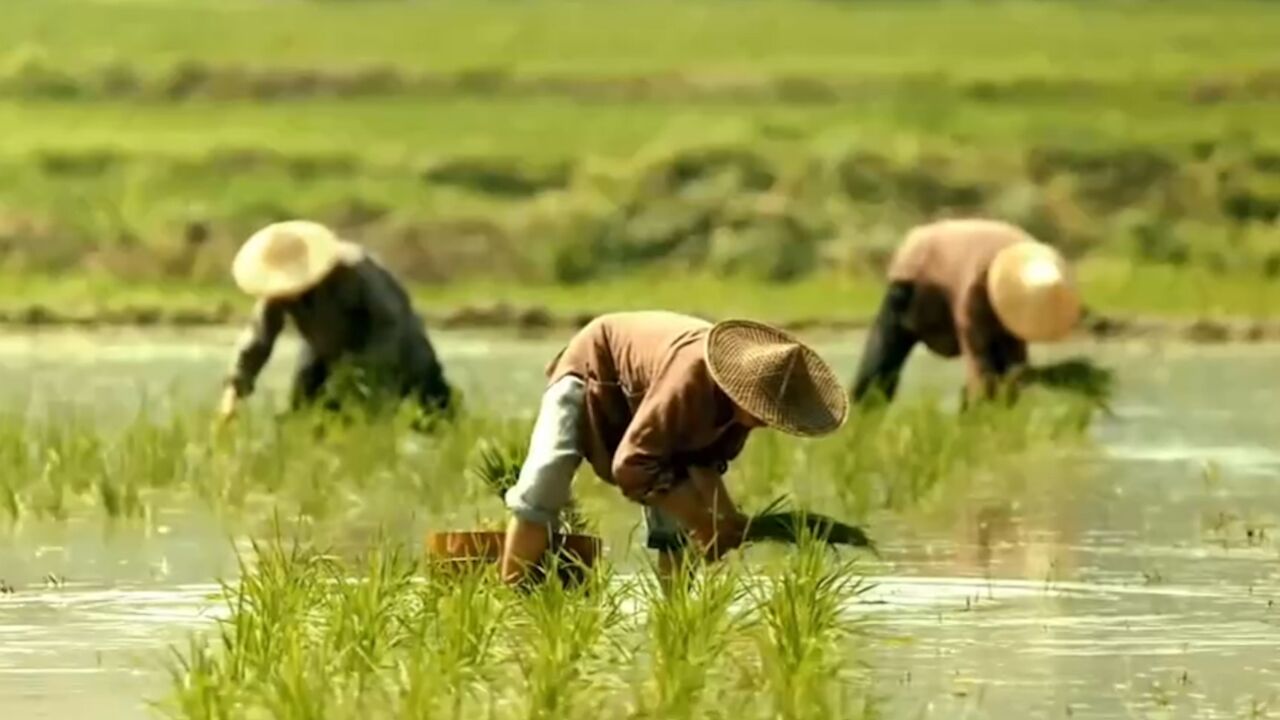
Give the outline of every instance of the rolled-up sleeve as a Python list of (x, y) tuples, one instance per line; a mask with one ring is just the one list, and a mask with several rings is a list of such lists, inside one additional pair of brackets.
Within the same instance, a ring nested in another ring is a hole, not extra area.
[(241, 336), (227, 381), (228, 385), (234, 388), (238, 396), (243, 397), (252, 393), (258, 376), (272, 354), (275, 342), (284, 325), (284, 309), (279, 304), (261, 299), (255, 306), (250, 324)]
[(703, 360), (693, 362), (677, 363), (667, 369), (642, 400), (614, 456), (612, 470), (614, 481), (625, 496), (634, 501), (647, 505), (687, 477), (688, 468), (679, 466), (674, 459), (679, 451), (707, 446), (713, 442), (717, 433), (715, 421), (718, 407), (717, 389)]
[(578, 377), (568, 376), (550, 386), (544, 394), (531, 437), (529, 449), (516, 484), (506, 492), (504, 500), (512, 514), (524, 521), (544, 524), (555, 524), (561, 510), (569, 503), (573, 478), (582, 459), (580, 443), (585, 411), (584, 403), (585, 385)]

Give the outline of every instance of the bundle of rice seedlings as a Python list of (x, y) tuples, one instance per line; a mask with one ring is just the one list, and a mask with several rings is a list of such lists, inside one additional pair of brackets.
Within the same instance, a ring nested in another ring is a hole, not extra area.
[(832, 545), (843, 545), (866, 548), (875, 551), (875, 544), (862, 529), (823, 515), (802, 510), (786, 510), (787, 498), (778, 498), (760, 512), (749, 517), (744, 539), (746, 543), (765, 541), (798, 544), (802, 538), (807, 537)]
[(504, 497), (507, 491), (516, 484), (527, 448), (521, 447), (513, 443), (505, 443), (483, 440), (478, 445), (473, 462), (468, 470), (469, 474), (478, 480), (499, 497)]
[(1077, 394), (1104, 408), (1108, 408), (1113, 393), (1114, 375), (1112, 370), (1100, 366), (1086, 358), (1071, 358), (1059, 362), (1026, 368), (1022, 377), (1025, 383)]
[[(505, 498), (505, 494), (517, 483), (523, 463), (528, 450), (527, 443), (503, 442), (484, 440), (479, 443), (474, 459), (468, 472), (500, 498)], [(569, 504), (561, 510), (559, 532), (566, 534), (590, 534), (594, 528), (575, 501), (571, 499)]]

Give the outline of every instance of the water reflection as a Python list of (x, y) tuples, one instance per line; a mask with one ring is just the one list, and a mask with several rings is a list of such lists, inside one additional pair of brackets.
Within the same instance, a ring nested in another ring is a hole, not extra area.
[(1225, 359), (1221, 350), (1165, 358), (1160, 382), (1138, 362), (1122, 373), (1124, 393), (1116, 417), (1096, 428), (1104, 455), (1049, 468), (1020, 498), (958, 498), (956, 510), (931, 524), (928, 517), (910, 519), (912, 541), (893, 547), (891, 576), (880, 578), (874, 660), (890, 698), (888, 715), (918, 717), (1243, 717), (1277, 707), (1280, 687), (1280, 548), (1269, 531), (1280, 508), (1280, 459), (1270, 445), (1278, 427), (1271, 408), (1278, 397), (1263, 381), (1269, 360), (1255, 349)]

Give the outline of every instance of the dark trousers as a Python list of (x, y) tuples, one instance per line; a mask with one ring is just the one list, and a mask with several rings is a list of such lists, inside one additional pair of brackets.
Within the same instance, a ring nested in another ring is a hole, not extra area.
[(889, 285), (879, 310), (869, 331), (863, 353), (853, 385), (852, 398), (855, 403), (868, 399), (891, 400), (895, 395), (903, 366), (919, 339), (905, 324), (915, 287), (905, 282), (894, 282)]
[[(377, 382), (379, 394), (393, 396), (401, 400), (412, 399), (424, 412), (448, 414), (453, 405), (453, 390), (445, 380), (441, 366), (432, 357), (432, 362), (420, 364), (412, 375), (395, 379), (385, 378), (366, 378)], [(328, 410), (339, 410), (342, 401), (341, 392), (326, 392), (326, 383), (330, 378), (333, 370), (329, 362), (316, 356), (309, 347), (303, 346), (295, 372), (291, 392), (291, 407), (295, 410), (313, 406), (319, 402), (322, 408)]]

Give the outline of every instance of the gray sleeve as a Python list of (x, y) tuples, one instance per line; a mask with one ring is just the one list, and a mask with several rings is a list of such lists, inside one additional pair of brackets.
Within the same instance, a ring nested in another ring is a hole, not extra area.
[(508, 508), (516, 517), (529, 522), (548, 524), (556, 522), (560, 512), (570, 502), (572, 481), (582, 459), (580, 437), (585, 415), (585, 383), (576, 377), (568, 376), (556, 382), (545, 392), (532, 434), (529, 449), (516, 484), (508, 490), (504, 498)]
[(227, 382), (236, 392), (237, 396), (244, 397), (252, 393), (258, 376), (272, 354), (276, 339), (283, 328), (285, 316), (283, 307), (267, 300), (260, 300), (255, 306), (250, 324), (242, 334)]

